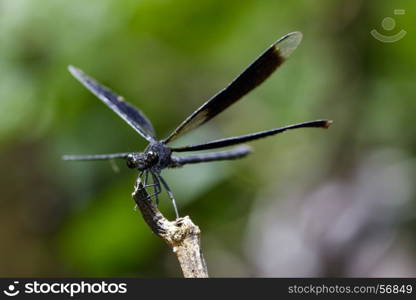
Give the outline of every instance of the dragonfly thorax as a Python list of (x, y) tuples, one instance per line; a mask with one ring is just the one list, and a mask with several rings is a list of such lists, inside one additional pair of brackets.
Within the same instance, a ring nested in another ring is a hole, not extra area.
[(159, 173), (163, 169), (167, 167), (171, 164), (171, 149), (164, 144), (160, 142), (153, 142), (146, 148), (143, 154), (144, 158), (144, 164), (146, 169), (152, 169), (152, 171)]

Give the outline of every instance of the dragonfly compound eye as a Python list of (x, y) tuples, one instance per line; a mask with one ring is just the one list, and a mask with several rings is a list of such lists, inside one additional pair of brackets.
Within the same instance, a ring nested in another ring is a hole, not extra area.
[(129, 168), (136, 168), (137, 166), (136, 158), (135, 157), (133, 154), (129, 154), (126, 159), (126, 163)]
[(150, 164), (155, 163), (158, 159), (158, 155), (157, 153), (153, 151), (149, 151), (146, 156), (146, 163)]

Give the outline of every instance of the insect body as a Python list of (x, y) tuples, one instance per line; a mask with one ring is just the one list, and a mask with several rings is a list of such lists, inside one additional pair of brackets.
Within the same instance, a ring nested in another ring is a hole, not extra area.
[[(122, 98), (75, 67), (69, 65), (69, 70), (73, 76), (124, 120), (144, 138), (150, 143), (143, 152), (105, 154), (101, 155), (63, 156), (64, 160), (94, 160), (125, 159), (128, 167), (137, 169), (144, 189), (153, 188), (153, 193), (149, 197), (154, 197), (158, 204), (158, 196), (164, 187), (172, 201), (177, 218), (179, 216), (174, 197), (169, 187), (161, 175), (161, 171), (166, 168), (174, 168), (188, 164), (241, 158), (250, 153), (250, 148), (244, 145), (229, 150), (191, 155), (185, 157), (175, 156), (171, 153), (216, 149), (244, 143), (280, 133), (287, 130), (307, 127), (328, 128), (333, 121), (327, 120), (317, 120), (300, 123), (242, 136), (221, 139), (205, 143), (180, 147), (169, 147), (168, 144), (185, 133), (200, 126), (214, 117), (236, 102), (267, 79), (290, 55), (301, 41), (302, 36), (301, 32), (293, 32), (282, 37), (271, 46), (226, 87), (211, 98), (187, 118), (166, 138), (162, 140), (157, 140), (152, 124), (141, 111), (128, 103)], [(149, 185), (149, 176), (153, 183)]]

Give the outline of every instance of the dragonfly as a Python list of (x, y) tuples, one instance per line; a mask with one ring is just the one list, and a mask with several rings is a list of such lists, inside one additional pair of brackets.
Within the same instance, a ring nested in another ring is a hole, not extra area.
[[(261, 84), (278, 68), (282, 65), (297, 47), (302, 39), (302, 32), (293, 32), (285, 35), (276, 41), (227, 86), (212, 97), (191, 114), (174, 130), (165, 138), (160, 140), (156, 138), (156, 134), (152, 124), (142, 111), (127, 102), (121, 97), (79, 69), (73, 66), (68, 67), (70, 73), (91, 92), (119, 116), (150, 144), (141, 152), (135, 152), (89, 155), (65, 155), (62, 159), (72, 161), (106, 160), (121, 159), (125, 160), (128, 168), (139, 170), (138, 180), (143, 183), (142, 187), (147, 193), (149, 199), (153, 199), (159, 205), (159, 194), (165, 189), (173, 205), (177, 219), (179, 215), (174, 195), (168, 184), (160, 174), (166, 168), (175, 168), (190, 164), (243, 158), (251, 152), (251, 148), (241, 144), (281, 133), (288, 130), (303, 128), (327, 128), (332, 124), (331, 120), (323, 119), (303, 122), (240, 136), (219, 139), (203, 143), (172, 148), (169, 144), (185, 134), (209, 121)], [(198, 153), (186, 156), (178, 156), (173, 153), (209, 150), (227, 147), (236, 145), (240, 145), (228, 150)]]

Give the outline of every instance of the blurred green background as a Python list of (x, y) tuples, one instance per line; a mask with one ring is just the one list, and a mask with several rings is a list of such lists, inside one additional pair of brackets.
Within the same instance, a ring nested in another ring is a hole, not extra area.
[[(415, 80), (416, 56), (416, 1), (371, 1), (329, 0), (315, 1), (123, 0), (64, 1), (60, 0), (0, 0), (0, 276), (181, 276), (177, 261), (166, 244), (152, 233), (134, 207), (131, 194), (137, 173), (120, 163), (118, 173), (106, 162), (63, 162), (60, 155), (141, 151), (147, 145), (141, 137), (69, 75), (66, 67), (72, 63), (112, 88), (146, 113), (153, 122), (160, 139), (166, 137), (184, 118), (236, 76), (269, 45), (282, 35), (297, 30), (304, 32), (304, 40), (285, 65), (264, 84), (214, 120), (174, 143), (182, 145), (253, 132), (317, 118), (332, 118), (335, 124), (328, 130), (308, 129), (295, 131), (253, 143), (254, 153), (243, 160), (190, 166), (163, 172), (177, 198), (180, 213), (191, 217), (202, 229), (202, 244), (211, 276), (416, 276), (416, 205), (415, 175), (416, 171)], [(395, 43), (380, 42), (369, 33), (374, 29), (386, 36), (393, 36), (403, 30), (408, 33)], [(160, 208), (167, 215), (173, 217), (173, 209), (165, 198)], [(404, 9), (406, 14), (394, 15), (394, 9)]]

